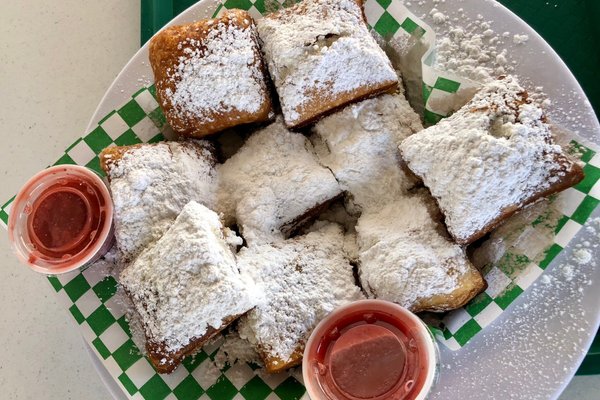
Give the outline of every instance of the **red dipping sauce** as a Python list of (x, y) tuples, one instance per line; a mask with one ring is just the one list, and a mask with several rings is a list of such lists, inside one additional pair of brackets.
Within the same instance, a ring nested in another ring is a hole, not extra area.
[(26, 183), (17, 196), (11, 208), (9, 223), (9, 237), (18, 258), (36, 271), (51, 274), (58, 274), (74, 270), (96, 260), (107, 251), (112, 243), (112, 216), (113, 210), (109, 192), (101, 178), (92, 171), (80, 166), (62, 165), (52, 167), (37, 174)]
[(425, 399), (434, 382), (437, 368), (437, 348), (433, 339), (424, 324), (413, 314), (396, 304), (379, 300), (363, 300), (337, 309), (319, 324), (312, 334), (306, 346), (303, 362), (303, 378), (311, 400), (381, 400), (385, 399), (402, 400)]

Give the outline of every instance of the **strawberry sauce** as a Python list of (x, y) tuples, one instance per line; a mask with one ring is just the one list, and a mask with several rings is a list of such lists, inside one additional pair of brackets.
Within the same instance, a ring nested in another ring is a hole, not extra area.
[(423, 324), (416, 318), (406, 318), (402, 315), (375, 306), (382, 301), (367, 300), (354, 303), (338, 314), (335, 312), (318, 326), (306, 349), (304, 361), (307, 365), (305, 371), (309, 376), (309, 386), (313, 383), (320, 395), (314, 400), (327, 399), (339, 400), (378, 399), (413, 400), (419, 398), (432, 374), (431, 367), (433, 354), (428, 350), (431, 346), (431, 340)]
[(10, 241), (16, 254), (21, 261), (36, 271), (48, 274), (58, 274), (74, 270), (90, 263), (102, 256), (111, 247), (113, 238), (112, 221), (113, 209), (109, 191), (102, 179), (94, 172), (84, 167), (69, 165), (51, 167), (38, 173), (25, 184), (16, 197), (11, 209), (8, 227)]
[(105, 217), (103, 199), (92, 184), (81, 179), (65, 179), (50, 187), (32, 204), (30, 217), (28, 219), (28, 233), (33, 245), (43, 256), (57, 258), (76, 254), (97, 241), (99, 228), (104, 222)]

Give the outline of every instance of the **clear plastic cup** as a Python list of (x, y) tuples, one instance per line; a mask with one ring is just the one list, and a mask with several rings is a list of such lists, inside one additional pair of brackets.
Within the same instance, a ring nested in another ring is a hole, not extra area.
[(38, 272), (55, 275), (73, 271), (97, 260), (109, 250), (113, 241), (113, 207), (109, 191), (103, 180), (93, 171), (84, 167), (72, 165), (59, 165), (44, 170), (35, 175), (21, 188), (11, 207), (8, 228), (8, 235), (14, 252), (21, 262)]
[(420, 400), (425, 399), (436, 381), (438, 370), (438, 350), (435, 340), (426, 326), (418, 317), (403, 307), (390, 302), (379, 300), (361, 300), (338, 308), (318, 324), (308, 340), (303, 357), (303, 376), (308, 395), (313, 400)]

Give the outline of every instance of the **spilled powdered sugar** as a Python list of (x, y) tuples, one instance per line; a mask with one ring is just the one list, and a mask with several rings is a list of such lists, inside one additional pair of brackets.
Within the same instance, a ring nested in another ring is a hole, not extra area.
[(538, 262), (545, 258), (545, 251), (552, 246), (558, 224), (563, 215), (558, 201), (551, 201), (544, 199), (524, 208), (518, 213), (509, 218), (491, 232), (486, 240), (480, 245), (473, 249), (470, 257), (474, 265), (481, 270), (488, 271), (493, 265), (502, 267), (502, 271), (510, 271), (512, 277), (516, 277), (530, 267), (530, 261)]
[(401, 168), (398, 147), (403, 139), (422, 129), (419, 117), (411, 108), (402, 94), (385, 95), (348, 106), (343, 110), (321, 120), (314, 128), (315, 140), (321, 140), (325, 146), (316, 146), (321, 163), (331, 169), (342, 188), (351, 194), (354, 205), (361, 209), (387, 204), (415, 185), (417, 179), (407, 175)]
[(357, 227), (360, 265), (360, 278), (363, 288), (373, 297), (394, 302), (410, 309), (415, 307), (419, 300), (426, 299), (434, 295), (450, 294), (459, 287), (459, 278), (472, 268), (462, 248), (451, 242), (438, 231), (440, 227), (433, 219), (428, 208), (432, 200), (422, 191), (421, 194), (402, 197), (380, 209), (371, 210), (362, 214), (358, 221)]
[(351, 266), (341, 250), (344, 238), (341, 228), (334, 224), (328, 224), (317, 231), (279, 243), (242, 249), (238, 255), (238, 265), (242, 273), (248, 275), (256, 282), (257, 288), (263, 295), (256, 308), (241, 319), (239, 326), (240, 335), (259, 347), (268, 357), (276, 357), (285, 363), (296, 349), (301, 351), (312, 330), (318, 322), (337, 307), (354, 300), (362, 299), (361, 291), (354, 283), (354, 278)]
[(525, 34), (516, 34), (514, 35), (513, 36), (513, 43), (518, 44), (518, 45), (526, 43), (529, 39), (529, 36)]
[(259, 34), (264, 43), (263, 48), (268, 64), (270, 74), (277, 89), (286, 123), (292, 126), (301, 120), (304, 108), (312, 107), (363, 87), (397, 81), (396, 75), (385, 54), (370, 35), (364, 22), (361, 7), (354, 0), (306, 0), (301, 3), (261, 19), (257, 23)]
[(582, 265), (588, 264), (592, 259), (592, 255), (588, 249), (583, 248), (579, 248), (573, 251), (573, 258), (576, 263)]
[[(488, 82), (497, 77), (513, 71), (513, 66), (509, 65), (507, 49), (500, 50), (495, 44), (499, 42), (499, 37), (490, 30), (486, 30), (481, 33), (475, 33), (481, 29), (481, 25), (467, 25), (467, 27), (455, 27), (450, 29), (446, 36), (440, 37), (436, 44), (436, 58), (435, 67), (443, 71), (451, 72), (478, 82)], [(490, 24), (485, 21), (480, 24)]]
[(536, 105), (531, 103), (522, 95), (524, 91), (515, 78), (509, 77), (489, 83), (477, 94), (472, 101), (450, 117), (423, 131), (406, 139), (401, 146), (402, 155), (412, 171), (421, 177), (438, 201), (450, 233), (459, 241), (467, 241), (488, 225), (507, 208), (520, 205), (533, 195), (549, 187), (558, 181), (573, 166), (564, 159), (560, 146), (551, 144), (551, 135), (548, 125), (542, 121), (544, 111)]
[(141, 320), (148, 339), (154, 343), (164, 344), (166, 351), (176, 351), (189, 344), (192, 339), (202, 337), (209, 327), (219, 329), (227, 318), (243, 314), (255, 305), (255, 296), (250, 292), (251, 283), (239, 274), (234, 255), (231, 250), (230, 243), (241, 244), (241, 239), (233, 240), (234, 234), (222, 225), (216, 213), (193, 201), (186, 205), (171, 227), (154, 245), (145, 251), (121, 273), (120, 282), (128, 293)]
[(172, 111), (178, 119), (197, 118), (212, 122), (215, 114), (242, 111), (252, 113), (259, 110), (264, 101), (265, 86), (262, 73), (256, 60), (257, 40), (254, 23), (246, 27), (215, 20), (202, 40), (187, 38), (178, 45), (184, 54), (179, 60), (179, 64), (172, 70), (168, 70), (167, 77), (175, 84), (175, 91), (167, 88), (165, 93), (174, 108)]
[(257, 365), (262, 365), (262, 361), (259, 356), (254, 347), (248, 340), (241, 338), (237, 332), (229, 332), (225, 337), (225, 339), (214, 358), (215, 365), (221, 370), (227, 365), (232, 366), (237, 363), (253, 363)]
[(202, 141), (188, 142), (166, 142), (129, 148), (120, 160), (107, 160), (108, 174), (114, 207), (115, 234), (118, 246), (125, 258), (131, 260), (147, 246), (157, 240), (170, 226), (184, 206), (191, 200), (195, 200), (211, 208), (214, 207), (216, 198), (214, 160), (210, 145)]
[[(486, 83), (498, 77), (514, 71), (514, 66), (511, 61), (506, 44), (507, 36), (495, 32), (491, 21), (487, 21), (480, 15), (475, 19), (468, 19), (463, 8), (458, 8), (454, 13), (455, 17), (443, 14), (435, 7), (430, 10), (429, 15), (436, 25), (436, 56), (434, 67), (440, 70), (456, 74), (480, 83)], [(522, 35), (514, 35), (520, 38)]]
[(220, 179), (218, 209), (224, 216), (227, 224), (237, 221), (248, 244), (253, 244), (283, 239), (282, 228), (300, 218), (313, 208), (339, 195), (341, 190), (332, 173), (319, 164), (308, 139), (301, 134), (288, 131), (279, 118), (275, 123), (253, 134), (239, 151), (218, 168)]
[[(525, 300), (513, 303), (509, 312), (505, 312), (493, 326), (480, 333), (472, 345), (466, 346), (458, 352), (445, 351), (440, 366), (441, 372), (435, 399), (460, 398), (466, 392), (489, 398), (516, 399), (553, 398), (559, 388), (564, 387), (566, 378), (571, 376), (589, 345), (596, 313), (589, 299), (593, 299), (596, 271), (596, 260), (592, 259), (586, 263), (578, 263), (577, 248), (594, 254), (600, 246), (600, 218), (591, 218), (584, 227), (586, 238), (569, 245), (574, 248), (573, 253), (560, 260), (557, 265), (548, 267), (539, 279), (522, 295)], [(515, 370), (521, 375), (521, 379), (514, 379)], [(494, 360), (494, 367), (490, 369), (490, 359)], [(482, 379), (487, 384), (482, 388)]]

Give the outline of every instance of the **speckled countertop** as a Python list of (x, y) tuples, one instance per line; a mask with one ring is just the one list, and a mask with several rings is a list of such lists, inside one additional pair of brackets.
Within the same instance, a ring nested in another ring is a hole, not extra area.
[[(140, 2), (111, 0), (98, 1), (65, 0), (58, 2), (43, 2), (32, 0), (3, 0), (0, 15), (0, 124), (2, 128), (2, 156), (0, 160), (0, 202), (4, 202), (15, 193), (26, 179), (55, 159), (84, 129), (105, 91), (122, 67), (139, 47)], [(2, 399), (74, 399), (107, 400), (112, 398), (102, 382), (67, 311), (59, 305), (52, 289), (43, 277), (18, 264), (10, 252), (6, 235), (0, 231), (0, 297), (0, 386)], [(600, 377), (577, 377), (560, 399), (566, 400), (593, 400), (600, 391)]]

